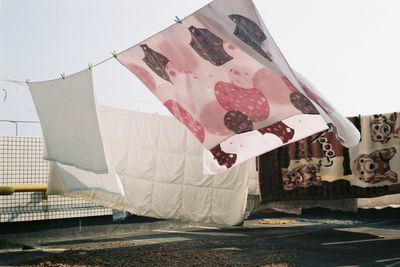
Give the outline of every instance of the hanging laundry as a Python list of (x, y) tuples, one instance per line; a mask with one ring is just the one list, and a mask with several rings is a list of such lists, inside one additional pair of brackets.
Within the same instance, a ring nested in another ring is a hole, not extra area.
[[(69, 190), (60, 190), (51, 186), (61, 187), (62, 183), (48, 183), (51, 189), (67, 196), (81, 197), (88, 201), (104, 205), (115, 209), (127, 211), (136, 215), (167, 219), (176, 219), (186, 221), (235, 225), (243, 222), (248, 190), (248, 177), (256, 171), (250, 172), (249, 167), (255, 168), (255, 160), (253, 159), (222, 174), (216, 175), (204, 175), (202, 171), (202, 158), (203, 148), (190, 133), (187, 129), (172, 117), (137, 112), (106, 107), (99, 107), (100, 118), (105, 146), (109, 156), (110, 162), (121, 179), (124, 188), (125, 196), (117, 198), (98, 190), (92, 195), (91, 184), (86, 181), (73, 191)], [(63, 176), (64, 182), (69, 183), (69, 176)]]
[(215, 0), (183, 20), (136, 45), (118, 55), (119, 62), (140, 79), (181, 123), (208, 149), (204, 157), (204, 173), (211, 174), (222, 172), (253, 157), (326, 129), (332, 127), (342, 143), (347, 146), (354, 146), (359, 140), (359, 135), (355, 128), (332, 107), (304, 78), (294, 74), (277, 47), (250, 0), (231, 1), (227, 0)]
[(93, 90), (92, 75), (91, 70), (85, 70), (73, 75), (54, 80), (41, 82), (29, 82), (29, 86), (32, 96), (40, 121), (45, 144), (44, 159), (76, 167), (82, 170), (90, 171), (99, 174), (109, 173), (96, 110), (96, 104)]
[(65, 165), (51, 161), (48, 182), (48, 186), (47, 195), (63, 195), (69, 197), (75, 197), (78, 195), (94, 203), (100, 203), (108, 207), (113, 207), (124, 194), (124, 190), (120, 178), (116, 173), (113, 167), (109, 167), (109, 173), (103, 174), (98, 174), (91, 172), (78, 169), (72, 166)]
[(259, 157), (260, 167), (259, 172), (261, 197), (263, 203), (285, 200), (321, 200), (355, 198), (367, 198), (391, 194), (400, 193), (400, 180), (398, 176), (400, 172), (400, 141), (399, 137), (400, 127), (400, 112), (368, 116), (355, 117), (349, 118), (361, 132), (362, 139), (358, 145), (352, 148), (343, 147), (334, 136), (332, 130), (319, 133), (265, 154)]
[(368, 209), (372, 208), (377, 209), (381, 209), (390, 207), (393, 208), (400, 208), (400, 194), (394, 194), (390, 195), (387, 195), (379, 197), (373, 198), (362, 198), (358, 199), (358, 206), (359, 208)]
[(273, 210), (279, 212), (291, 214), (301, 214), (303, 209), (316, 208), (324, 208), (332, 210), (349, 211), (355, 212), (357, 209), (358, 199), (354, 198), (350, 199), (328, 200), (303, 200), (283, 201), (279, 201), (263, 203), (260, 194), (259, 176), (257, 168), (251, 168), (252, 173), (249, 178), (249, 190), (248, 194), (246, 212), (253, 213), (263, 213), (267, 211)]
[(356, 212), (358, 209), (358, 198), (349, 199), (329, 200), (303, 200), (281, 201), (262, 203), (259, 196), (249, 195), (248, 198), (248, 202), (246, 210), (252, 213), (264, 213), (268, 211), (274, 211), (291, 214), (296, 214), (300, 215), (304, 209), (317, 208), (323, 208), (337, 211)]
[(400, 187), (400, 113), (394, 112), (392, 113), (375, 115), (371, 116), (361, 116), (361, 122), (362, 142), (355, 147), (349, 150), (352, 172), (356, 179), (352, 180), (352, 185), (363, 187), (368, 186), (392, 186), (397, 184), (398, 191)]

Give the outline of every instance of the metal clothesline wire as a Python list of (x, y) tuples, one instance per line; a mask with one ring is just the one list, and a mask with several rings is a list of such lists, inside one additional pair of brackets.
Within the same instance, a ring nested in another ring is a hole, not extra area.
[[(112, 54), (114, 55), (101, 61), (95, 64), (88, 64), (88, 68), (91, 69), (110, 60), (114, 58), (116, 58), (119, 53), (118, 54), (113, 51)], [(29, 79), (24, 80), (26, 81), (16, 80), (8, 79), (4, 78), (0, 78), (0, 81), (14, 83), (25, 86), (29, 83)], [(63, 78), (65, 78), (65, 74), (62, 73), (61, 76)]]
[[(118, 55), (124, 52), (129, 49), (129, 48), (119, 53), (116, 53), (115, 50), (112, 52), (111, 51), (112, 56), (105, 59), (95, 64), (88, 64), (88, 68), (91, 69), (104, 63), (114, 58), (116, 59)], [(14, 80), (10, 79), (0, 78), (0, 81), (14, 83), (21, 85), (26, 86), (28, 85), (29, 81), (27, 78), (26, 81)], [(130, 99), (136, 103), (140, 103), (147, 104), (162, 106), (162, 105), (158, 103), (154, 103), (147, 101), (140, 101), (132, 99)], [(65, 74), (61, 74), (61, 78), (65, 78)]]
[[(131, 47), (128, 48), (118, 53), (115, 50), (110, 53), (113, 55), (97, 63), (93, 64), (88, 63), (88, 68), (91, 69), (108, 61), (114, 58), (116, 59), (119, 54), (123, 53), (131, 48)], [(25, 81), (19, 80), (8, 79), (4, 78), (0, 78), (0, 83), (1, 81), (19, 84), (25, 86), (27, 86), (29, 82), (29, 79), (25, 79)], [(179, 24), (183, 24), (183, 20), (187, 17), (188, 17), (195, 13), (194, 11), (193, 13), (189, 15), (182, 19), (181, 19), (177, 16), (175, 16), (174, 20), (175, 24)], [(172, 27), (174, 24), (173, 24), (168, 27), (164, 29), (163, 29), (142, 41), (143, 43), (159, 33)], [(64, 79), (66, 74), (62, 73), (60, 74), (63, 79)]]
[(19, 120), (11, 120), (7, 119), (9, 120), (4, 119), (0, 119), (0, 122), (4, 122), (15, 123), (40, 123), (39, 121), (35, 121)]

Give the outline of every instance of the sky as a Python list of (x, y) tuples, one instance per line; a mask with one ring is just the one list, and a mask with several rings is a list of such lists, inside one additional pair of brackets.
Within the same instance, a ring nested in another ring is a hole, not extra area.
[[(309, 79), (341, 113), (347, 116), (400, 111), (398, 98), (397, 65), (400, 60), (400, 37), (398, 33), (400, 1), (394, 0), (253, 0), (262, 18), (290, 65)], [(88, 63), (97, 63), (111, 56), (110, 51), (120, 52), (174, 23), (174, 15), (183, 18), (211, 1), (208, 0), (150, 0), (142, 1), (120, 0), (0, 0), (0, 78), (37, 81), (59, 78), (61, 73), (71, 74), (87, 68)], [(96, 96), (100, 104), (147, 112), (169, 113), (141, 82), (113, 59), (93, 69)], [(0, 82), (0, 120), (38, 120), (28, 88), (22, 85)], [(40, 127), (36, 124), (19, 123), (19, 135), (40, 135)], [(0, 135), (15, 135), (15, 124), (0, 122)], [(5, 94), (2, 89), (7, 90), (7, 98), (3, 101)]]

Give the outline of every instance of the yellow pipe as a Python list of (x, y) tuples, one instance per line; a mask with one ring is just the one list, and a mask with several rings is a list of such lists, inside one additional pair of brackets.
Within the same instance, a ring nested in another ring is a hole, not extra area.
[(47, 191), (47, 184), (28, 184), (24, 185), (15, 185), (11, 186), (15, 189), (15, 192), (42, 192)]
[(15, 191), (13, 187), (11, 186), (0, 186), (0, 195), (12, 195)]
[(16, 192), (43, 192), (47, 191), (47, 184), (27, 184), (25, 185), (16, 185), (0, 186), (0, 195), (11, 195)]

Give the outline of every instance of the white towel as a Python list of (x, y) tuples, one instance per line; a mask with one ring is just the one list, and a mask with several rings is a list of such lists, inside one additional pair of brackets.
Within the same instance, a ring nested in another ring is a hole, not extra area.
[(99, 174), (108, 172), (108, 169), (96, 109), (95, 97), (93, 91), (92, 74), (90, 70), (85, 70), (67, 77), (49, 81), (28, 83), (41, 124), (45, 145), (44, 159), (68, 165), (74, 166), (80, 169), (94, 172)]

